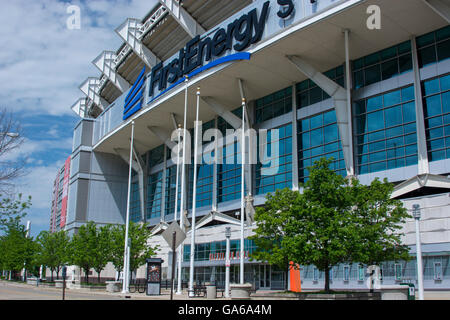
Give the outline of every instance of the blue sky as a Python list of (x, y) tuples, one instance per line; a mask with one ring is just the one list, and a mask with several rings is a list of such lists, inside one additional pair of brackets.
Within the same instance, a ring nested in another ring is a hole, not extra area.
[[(8, 155), (6, 160), (12, 161), (23, 158), (27, 159), (27, 175), (19, 180), (16, 192), (33, 196), (33, 206), (25, 219), (32, 222), (32, 236), (36, 236), (41, 231), (49, 228), (52, 187), (57, 172), (71, 152), (72, 146), (72, 131), (79, 119), (70, 109), (71, 105), (84, 95), (77, 87), (89, 76), (99, 76), (99, 72), (90, 62), (104, 50), (116, 51), (121, 44), (121, 40), (113, 30), (129, 17), (142, 19), (158, 0), (99, 0), (77, 1), (37, 0), (0, 0), (2, 7), (0, 14), (0, 38), (3, 46), (0, 52), (0, 106), (5, 107), (12, 111), (23, 127), (25, 142), (18, 151)], [(66, 11), (69, 5), (78, 5), (81, 10), (81, 30), (68, 30), (66, 22), (70, 15)]]

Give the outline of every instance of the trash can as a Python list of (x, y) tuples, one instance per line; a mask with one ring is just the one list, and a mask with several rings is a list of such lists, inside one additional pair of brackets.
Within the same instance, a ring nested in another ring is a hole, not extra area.
[(216, 285), (212, 283), (208, 283), (207, 285), (206, 283), (206, 298), (209, 299), (216, 299), (217, 297), (217, 289)]
[(401, 283), (401, 285), (407, 285), (409, 287), (408, 294), (408, 300), (415, 300), (415, 285), (412, 283)]

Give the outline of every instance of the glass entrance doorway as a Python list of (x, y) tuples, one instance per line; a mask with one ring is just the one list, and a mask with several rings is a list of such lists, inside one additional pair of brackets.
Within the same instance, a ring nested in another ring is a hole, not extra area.
[(259, 265), (259, 286), (261, 290), (270, 290), (271, 288), (271, 266), (269, 265)]

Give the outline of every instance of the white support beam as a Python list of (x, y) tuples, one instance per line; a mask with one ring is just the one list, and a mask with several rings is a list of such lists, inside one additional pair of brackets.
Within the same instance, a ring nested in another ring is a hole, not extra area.
[[(137, 172), (138, 176), (139, 191), (140, 201), (141, 216), (141, 220), (144, 221), (145, 215), (145, 201), (144, 194), (145, 196), (144, 187), (144, 169), (145, 165), (140, 156), (136, 151), (134, 146), (133, 151), (134, 158), (132, 161), (132, 168)], [(114, 148), (114, 150), (129, 166), (129, 160), (128, 156), (129, 152), (125, 149), (118, 148)]]
[(81, 98), (78, 100), (72, 105), (71, 110), (75, 112), (80, 118), (84, 118), (88, 117), (88, 113), (87, 98)]
[(352, 141), (350, 133), (351, 124), (349, 122), (347, 96), (347, 90), (318, 71), (312, 66), (298, 56), (287, 56), (288, 60), (299, 70), (314, 82), (332, 98), (335, 106), (337, 120), (346, 167), (347, 171), (347, 175), (353, 175), (354, 169), (354, 164), (351, 145)]
[(136, 150), (136, 148), (134, 144), (133, 147), (133, 153), (136, 160), (137, 167), (138, 179), (140, 200), (141, 217), (141, 221), (144, 221), (145, 217), (145, 197), (144, 199), (145, 194), (144, 190), (145, 186), (144, 185), (145, 181), (144, 180), (145, 164), (141, 157)]
[(117, 73), (116, 68), (116, 60), (117, 56), (115, 52), (111, 51), (103, 51), (99, 56), (91, 62), (123, 93), (130, 89), (131, 86), (130, 83)]
[(439, 15), (449, 23), (450, 23), (450, 4), (448, 0), (424, 0), (422, 1), (426, 4)]
[(211, 97), (201, 97), (201, 100), (207, 104), (217, 115), (221, 117), (227, 122), (235, 129), (237, 129), (241, 127), (242, 126), (241, 119), (228, 110), (219, 102), (215, 99)]
[(214, 221), (221, 222), (225, 224), (229, 224), (233, 225), (240, 226), (240, 220), (231, 217), (219, 212), (213, 211), (207, 215), (202, 218), (197, 224), (195, 228), (197, 230)]
[(158, 127), (147, 127), (148, 130), (157, 137), (167, 146), (172, 150), (172, 149), (176, 147), (177, 144), (173, 141), (172, 142), (171, 138), (170, 134), (169, 134), (160, 128)]
[(106, 100), (101, 97), (99, 93), (100, 85), (100, 79), (92, 77), (88, 77), (79, 87), (79, 88), (88, 98), (90, 100), (98, 106), (101, 110), (105, 110), (106, 108), (109, 104)]
[[(142, 38), (144, 34), (146, 29), (151, 27), (146, 28), (147, 24), (142, 24), (140, 20), (136, 19), (129, 18), (117, 28), (115, 30), (122, 40), (129, 45), (129, 46), (138, 57), (150, 68), (151, 68), (160, 62), (156, 55), (143, 44), (142, 43)], [(163, 16), (162, 14), (158, 19), (154, 21), (155, 25)]]
[(391, 196), (392, 199), (398, 198), (411, 192), (417, 191), (423, 188), (433, 188), (450, 190), (450, 179), (445, 176), (430, 174), (420, 174), (405, 181), (399, 184), (395, 187)]
[(173, 113), (171, 113), (171, 118), (173, 123), (174, 129), (175, 130), (179, 129), (178, 128), (178, 123), (176, 119), (176, 115)]
[(206, 30), (183, 8), (179, 1), (173, 0), (158, 0), (169, 12), (173, 17), (188, 34), (193, 38), (198, 35), (204, 34)]
[(166, 222), (161, 222), (155, 226), (151, 231), (151, 235), (154, 236), (158, 235), (165, 231), (169, 226)]

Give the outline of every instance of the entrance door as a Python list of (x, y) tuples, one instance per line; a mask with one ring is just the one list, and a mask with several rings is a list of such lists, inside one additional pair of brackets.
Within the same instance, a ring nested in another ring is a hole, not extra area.
[(271, 286), (271, 266), (269, 265), (260, 265), (259, 268), (259, 279), (260, 283), (259, 283), (261, 291), (262, 290), (270, 290)]

